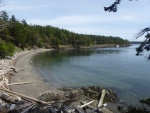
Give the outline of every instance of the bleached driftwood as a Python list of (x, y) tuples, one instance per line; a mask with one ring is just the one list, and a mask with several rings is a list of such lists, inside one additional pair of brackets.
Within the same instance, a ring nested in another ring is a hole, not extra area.
[(24, 70), (24, 68), (20, 68), (20, 69), (17, 70), (20, 71)]
[(37, 103), (48, 105), (51, 103), (49, 103), (35, 98), (33, 98), (19, 93), (13, 92), (9, 90), (2, 88), (0, 88), (0, 90), (7, 92), (20, 97), (31, 102), (33, 102), (33, 101)]
[(13, 83), (7, 84), (8, 86), (15, 85), (19, 85), (26, 84), (30, 84), (34, 82), (21, 82), (19, 83)]
[(99, 99), (98, 107), (102, 105), (103, 103), (104, 98), (106, 93), (106, 90), (104, 88), (101, 93), (102, 93), (101, 96), (100, 101)]
[(12, 103), (16, 103), (20, 101), (21, 99), (22, 98), (18, 98), (14, 96), (8, 95), (10, 94), (3, 93), (1, 96), (1, 98)]
[(12, 69), (16, 74), (18, 71), (18, 69), (16, 67), (12, 66), (9, 68)]
[[(93, 109), (95, 108), (89, 105), (87, 105), (88, 108)], [(85, 104), (86, 102), (81, 101), (81, 104)]]
[(94, 102), (94, 100), (87, 103), (85, 103), (79, 107), (82, 108)]

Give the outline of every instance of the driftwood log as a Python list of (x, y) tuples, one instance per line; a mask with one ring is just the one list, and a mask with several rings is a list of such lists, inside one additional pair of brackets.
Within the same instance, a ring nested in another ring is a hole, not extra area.
[(13, 85), (19, 85), (26, 84), (30, 84), (34, 82), (21, 82), (19, 83), (13, 83), (7, 84), (8, 86)]
[[(19, 93), (13, 92), (9, 90), (2, 88), (0, 88), (0, 90), (4, 91), (9, 93), (20, 97), (31, 102), (33, 102), (33, 101), (37, 103), (42, 104), (49, 105), (50, 103), (44, 101), (34, 98), (24, 95)], [(51, 103), (52, 103), (52, 102), (51, 101)]]
[(20, 101), (21, 100), (20, 96), (18, 99), (18, 97), (9, 95), (10, 94), (3, 93), (1, 96), (1, 98), (12, 103), (16, 103)]
[(103, 103), (104, 97), (105, 99), (106, 90), (104, 88), (101, 93), (101, 98), (100, 99), (97, 107), (101, 106)]
[(94, 100), (87, 103), (84, 103), (84, 104), (79, 107), (82, 108), (89, 105), (90, 104), (94, 102)]
[[(87, 105), (88, 108), (93, 109), (95, 108), (89, 105)], [(85, 104), (86, 102), (81, 101), (81, 104)]]

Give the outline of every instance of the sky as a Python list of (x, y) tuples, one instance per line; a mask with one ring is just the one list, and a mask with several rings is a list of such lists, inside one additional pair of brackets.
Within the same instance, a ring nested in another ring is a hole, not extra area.
[(113, 13), (105, 12), (103, 7), (108, 6), (109, 6), (116, 0), (4, 0), (3, 3), (4, 5), (0, 7), (0, 10), (4, 10), (8, 12), (9, 16), (14, 15), (17, 19), (21, 20), (25, 19), (28, 24), (45, 25), (50, 25), (56, 27), (62, 28), (76, 33), (85, 34), (101, 35), (110, 36), (118, 36), (124, 39), (126, 39), (130, 41), (135, 41), (133, 40), (139, 41), (144, 40), (144, 36), (138, 39), (135, 38), (136, 33), (137, 33), (141, 30), (146, 27), (149, 27), (150, 15), (150, 10), (149, 3), (150, 5), (150, 0), (134, 0), (131, 2), (128, 0), (122, 0), (122, 2), (118, 7), (118, 11), (117, 13)]

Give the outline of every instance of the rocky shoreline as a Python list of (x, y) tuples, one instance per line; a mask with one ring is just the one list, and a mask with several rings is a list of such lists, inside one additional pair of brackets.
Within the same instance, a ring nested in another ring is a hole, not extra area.
[[(0, 84), (1, 88), (0, 93), (0, 112), (7, 113), (11, 112), (20, 113), (49, 113), (50, 109), (55, 111), (56, 113), (63, 108), (61, 107), (67, 106), (67, 109), (71, 107), (72, 108), (78, 110), (82, 104), (87, 103), (90, 101), (94, 101), (89, 105), (88, 106), (91, 106), (92, 110), (98, 107), (99, 100), (102, 95), (102, 92), (104, 88), (106, 90), (106, 94), (104, 100), (104, 102), (115, 102), (117, 98), (116, 94), (113, 90), (96, 86), (85, 87), (77, 88), (60, 88), (54, 91), (51, 91), (44, 93), (42, 88), (44, 83), (45, 82), (35, 82), (38, 81), (42, 81), (38, 77), (36, 81), (34, 77), (38, 75), (32, 76), (32, 81), (33, 79), (35, 83), (31, 85), (27, 85), (15, 86), (17, 87), (15, 92), (11, 91), (12, 87), (9, 86), (10, 82), (10, 78), (14, 78), (13, 74), (16, 73), (20, 75), (14, 76), (18, 79), (21, 80), (25, 80), (25, 78), (21, 78), (25, 76), (26, 75), (21, 75), (21, 74), (24, 70), (25, 74), (28, 70), (24, 69), (23, 71), (18, 71), (23, 69), (22, 68), (19, 64), (19, 69), (13, 66), (15, 64), (21, 56), (28, 56), (29, 53), (35, 53), (29, 56), (32, 56), (38, 53), (33, 50), (29, 51), (26, 51), (15, 54), (13, 57), (1, 60), (0, 63), (1, 68), (0, 71)], [(30, 96), (31, 95), (33, 95), (32, 92), (36, 93), (36, 91), (42, 93), (37, 99)], [(102, 105), (103, 107), (102, 111), (105, 113), (112, 113), (111, 111), (106, 108)], [(30, 57), (24, 57), (29, 60), (30, 63), (30, 59), (28, 59)], [(46, 50), (37, 50), (41, 52)], [(24, 93), (20, 92), (22, 89)], [(30, 92), (30, 89), (34, 91)], [(87, 105), (86, 105), (84, 109), (87, 107)], [(23, 61), (26, 59), (22, 59)], [(43, 89), (46, 90), (46, 89), (47, 88)], [(83, 109), (79, 109), (82, 110), (84, 110)], [(27, 64), (28, 65), (31, 63)], [(28, 77), (27, 80), (29, 79)]]
[[(38, 99), (45, 101), (53, 101), (57, 103), (53, 104), (53, 107), (57, 109), (62, 109), (60, 108), (62, 105), (69, 106), (71, 108), (73, 108), (75, 106), (80, 106), (84, 103), (90, 102), (91, 101), (95, 101), (91, 103), (89, 109), (88, 107), (84, 108), (87, 110), (97, 108), (99, 101), (102, 95), (102, 91), (105, 89), (106, 91), (106, 93), (103, 102), (104, 103), (116, 102), (117, 98), (118, 98), (116, 93), (112, 90), (107, 88), (104, 88), (99, 86), (87, 86), (89, 87), (72, 88), (66, 87), (57, 89), (57, 91), (52, 92), (48, 92), (39, 96)], [(111, 111), (106, 108), (102, 108), (103, 113), (112, 113), (112, 111)]]
[(102, 92), (103, 88), (104, 89), (106, 90), (106, 94), (104, 99), (104, 103), (109, 102), (115, 102), (117, 99), (117, 95), (113, 90), (106, 88), (105, 88), (98, 86), (88, 86), (88, 87), (72, 88), (66, 87), (57, 89), (57, 91), (52, 92), (48, 92), (39, 96), (38, 98), (41, 100), (47, 101), (51, 101), (64, 100), (64, 101), (73, 99), (74, 100), (81, 100), (83, 101), (87, 99), (89, 100), (93, 99), (98, 101), (100, 99)]

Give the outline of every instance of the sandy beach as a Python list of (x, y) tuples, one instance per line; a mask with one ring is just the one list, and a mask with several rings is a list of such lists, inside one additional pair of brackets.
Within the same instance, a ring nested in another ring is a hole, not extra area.
[[(37, 54), (41, 52), (50, 51), (50, 49), (40, 49), (36, 51), (25, 51), (18, 53), (15, 56), (14, 60), (10, 60), (10, 61), (14, 61), (10, 63), (15, 65), (14, 66), (18, 69), (23, 69), (14, 74), (16, 76), (12, 76), (10, 82), (12, 83), (29, 82), (34, 82), (30, 84), (15, 85), (11, 85), (10, 87), (13, 92), (15, 92), (28, 96), (36, 98), (41, 95), (47, 93), (48, 96), (50, 96), (49, 95), (51, 91), (53, 95), (53, 92), (57, 90), (58, 93), (58, 91), (57, 89), (51, 86), (44, 81), (41, 76), (40, 76), (32, 65), (32, 57)], [(117, 113), (117, 105), (112, 103), (108, 103), (108, 104), (107, 108), (109, 108), (104, 110), (108, 112), (109, 111), (108, 109), (115, 111), (115, 113)], [(58, 96), (60, 99), (62, 96), (62, 91), (60, 97)], [(65, 98), (65, 97), (66, 96), (62, 97)], [(111, 112), (109, 112), (109, 113), (113, 113)], [(43, 98), (46, 96), (42, 97)], [(46, 92), (50, 92), (48, 93)]]
[(46, 51), (50, 51), (51, 50), (43, 49), (39, 49), (41, 50), (33, 51), (32, 51), (18, 57), (15, 62), (14, 66), (19, 69), (23, 68), (23, 70), (19, 71), (15, 74), (16, 75), (12, 77), (11, 82), (11, 83), (26, 82), (34, 82), (30, 84), (16, 85), (12, 85), (11, 87), (12, 91), (23, 94), (28, 96), (35, 97), (36, 97), (42, 93), (49, 91), (54, 91), (55, 89), (49, 85), (44, 82), (43, 80), (38, 74), (32, 65), (32, 63), (31, 59), (35, 54)]

